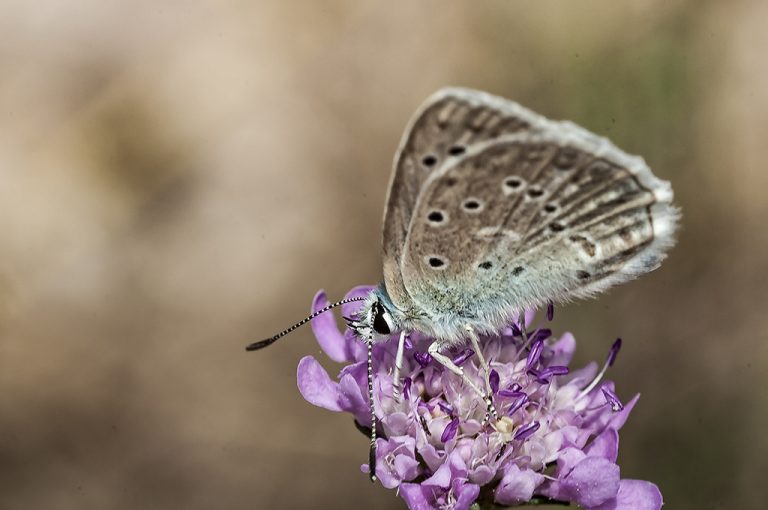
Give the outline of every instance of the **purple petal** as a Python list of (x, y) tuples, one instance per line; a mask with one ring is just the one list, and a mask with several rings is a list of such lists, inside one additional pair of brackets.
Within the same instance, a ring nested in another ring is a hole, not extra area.
[[(367, 361), (367, 345), (357, 334), (350, 329), (346, 329), (344, 332), (344, 336), (348, 352), (348, 357), (356, 361)], [(374, 346), (375, 350), (379, 346)], [(374, 356), (378, 359), (375, 352)]]
[(480, 489), (479, 485), (464, 482), (460, 480), (455, 480), (454, 486), (454, 497), (457, 497), (452, 510), (469, 510), (470, 506), (475, 502), (479, 495)]
[(609, 367), (613, 365), (615, 361), (622, 344), (622, 339), (618, 337), (612, 345), (607, 358), (607, 363)]
[(518, 440), (522, 441), (528, 438), (536, 432), (540, 427), (540, 423), (537, 421), (533, 421), (518, 430), (512, 440)]
[(607, 425), (608, 427), (613, 429), (618, 430), (622, 427), (628, 418), (631, 411), (639, 399), (640, 395), (638, 393), (634, 398), (624, 405), (624, 409), (618, 412), (613, 413)]
[(623, 410), (624, 408), (623, 404), (620, 402), (619, 398), (613, 390), (606, 386), (602, 386), (601, 390), (606, 400), (610, 404), (612, 411), (617, 412)]
[[(380, 421), (383, 429), (387, 437), (402, 436), (408, 435), (410, 432), (413, 419), (411, 415), (400, 411), (392, 412), (382, 417)], [(358, 421), (362, 423), (359, 419)]]
[(511, 464), (506, 470), (504, 475), (494, 492), (494, 499), (496, 503), (509, 506), (522, 504), (530, 500), (536, 487), (544, 481), (544, 477), (540, 474), (528, 469), (521, 470), (517, 465)]
[(439, 451), (431, 444), (428, 443), (418, 449), (419, 454), (427, 466), (433, 473), (437, 471), (444, 462), (446, 457), (445, 453), (441, 450)]
[(592, 361), (583, 367), (571, 371), (567, 378), (570, 384), (574, 384), (580, 388), (586, 387), (589, 383), (595, 377), (598, 372), (598, 367), (596, 362)]
[(415, 457), (415, 440), (411, 437), (398, 437), (387, 440), (381, 439), (377, 439), (377, 460), (376, 473), (383, 486), (387, 488), (396, 488), (401, 482), (413, 480), (419, 473), (419, 464)]
[(363, 389), (351, 375), (347, 374), (340, 379), (339, 384), (339, 398), (338, 402), (341, 409), (343, 411), (352, 413), (359, 422), (367, 426), (370, 425), (370, 407), (367, 394), (367, 388)]
[(660, 510), (663, 504), (663, 499), (658, 487), (654, 484), (646, 481), (626, 479), (620, 481), (619, 489), (616, 498), (608, 501), (590, 510)]
[(394, 469), (400, 480), (409, 481), (417, 477), (419, 473), (419, 463), (416, 459), (405, 454), (395, 456), (394, 465)]
[[(595, 411), (587, 417), (581, 427), (583, 433), (597, 435), (601, 433), (608, 428), (619, 430), (627, 420), (630, 413), (639, 399), (639, 394), (624, 405), (624, 409), (615, 413), (608, 406), (604, 406), (604, 397), (601, 392), (595, 391), (593, 399), (590, 403), (588, 407), (602, 407), (602, 410)], [(602, 385), (612, 388), (612, 383), (608, 381)]]
[[(581, 449), (574, 447), (567, 447), (560, 451), (557, 460), (557, 468), (555, 474), (559, 477), (563, 477), (569, 473), (580, 462), (586, 458), (586, 454)], [(556, 495), (551, 496), (555, 497)]]
[(576, 344), (575, 339), (571, 333), (565, 333), (559, 340), (549, 347), (552, 356), (548, 359), (548, 363), (554, 365), (569, 365), (575, 351)]
[(607, 429), (599, 435), (588, 445), (584, 448), (584, 452), (589, 456), (596, 457), (601, 457), (615, 463), (617, 459), (619, 443), (619, 436), (617, 431), (613, 429)]
[(547, 309), (546, 316), (547, 314), (547, 319), (548, 321), (552, 321), (554, 316), (554, 304), (552, 300), (548, 300)]
[(453, 359), (453, 363), (458, 366), (460, 366), (466, 362), (470, 357), (474, 356), (475, 352), (471, 349), (466, 349)]
[(413, 343), (410, 335), (406, 335), (404, 339), (404, 350), (411, 350), (413, 347)]
[(466, 465), (455, 450), (446, 458), (444, 463), (438, 468), (432, 476), (422, 482), (422, 485), (433, 488), (438, 487), (444, 489), (448, 489), (451, 485), (452, 480), (456, 477), (457, 474), (466, 477)]
[(437, 508), (436, 506), (432, 504), (433, 498), (433, 492), (430, 488), (414, 483), (402, 483), (399, 487), (399, 495), (402, 497), (409, 509), (414, 510), (429, 510)]
[(489, 376), (489, 382), (491, 389), (494, 394), (499, 391), (500, 377), (498, 372), (494, 369), (491, 369)]
[(592, 508), (616, 497), (619, 489), (619, 466), (602, 457), (592, 457), (588, 456), (576, 465), (572, 471), (561, 480), (560, 487), (560, 496), (583, 507)]
[(441, 436), (441, 442), (445, 443), (449, 441), (455, 437), (457, 433), (459, 425), (459, 418), (453, 418), (448, 424), (445, 428)]
[(471, 471), (469, 475), (469, 481), (473, 483), (477, 484), (481, 486), (485, 485), (491, 482), (496, 474), (496, 468), (486, 465), (480, 464)]
[[(332, 311), (328, 311), (312, 319), (310, 326), (319, 344), (328, 357), (337, 362), (349, 362), (354, 360), (346, 338), (339, 330)], [(312, 314), (330, 304), (323, 291), (319, 291), (314, 298), (312, 309)]]
[(342, 368), (337, 377), (339, 381), (346, 375), (352, 376), (355, 380), (360, 388), (364, 389), (367, 394), (367, 363), (364, 361), (358, 361), (358, 362), (347, 365)]
[(454, 414), (454, 410), (452, 406), (442, 401), (438, 401), (438, 405), (442, 411), (446, 414), (451, 416)]
[[(375, 288), (375, 286), (365, 285), (357, 286), (350, 290), (343, 298), (354, 298), (367, 297)], [(363, 306), (363, 301), (357, 301), (355, 302), (347, 303), (341, 306), (341, 311), (343, 316), (349, 317), (357, 314)]]
[(310, 356), (306, 356), (300, 360), (297, 371), (297, 382), (299, 391), (305, 399), (313, 405), (337, 412), (343, 410), (339, 404), (340, 396), (339, 384), (331, 380), (324, 368), (320, 365), (314, 357)]
[(528, 355), (526, 365), (526, 369), (530, 369), (537, 363), (539, 359), (544, 345), (542, 340), (535, 340), (532, 344)]
[(429, 353), (425, 352), (415, 352), (413, 355), (414, 358), (421, 367), (421, 368), (425, 368), (432, 362), (433, 358)]

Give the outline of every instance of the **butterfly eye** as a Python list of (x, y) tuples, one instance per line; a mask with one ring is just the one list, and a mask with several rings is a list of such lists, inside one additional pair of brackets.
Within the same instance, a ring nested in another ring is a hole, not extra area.
[(372, 325), (375, 332), (381, 335), (389, 335), (391, 332), (391, 322), (386, 311), (380, 303), (376, 302), (374, 305), (373, 316), (373, 323)]

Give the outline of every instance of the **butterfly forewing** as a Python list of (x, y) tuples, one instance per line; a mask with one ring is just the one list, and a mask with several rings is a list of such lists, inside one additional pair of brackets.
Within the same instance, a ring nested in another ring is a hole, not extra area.
[(406, 308), (410, 300), (402, 282), (400, 267), (409, 226), (416, 202), (426, 180), (446, 166), (460, 159), (474, 146), (512, 134), (540, 130), (547, 120), (512, 102), (477, 91), (457, 88), (449, 88), (439, 91), (427, 100), (415, 115), (404, 135), (395, 160), (395, 166), (389, 190), (385, 212), (383, 236), (384, 279), (391, 298), (396, 305)]
[(587, 295), (655, 268), (670, 245), (675, 216), (668, 185), (654, 177), (642, 160), (624, 154), (610, 143), (568, 123), (550, 123), (549, 131), (521, 133), (471, 147), (461, 158), (448, 163), (424, 182), (411, 221), (400, 266), (404, 287), (417, 306), (433, 317), (448, 316), (473, 318), (487, 330), (509, 319), (513, 313), (551, 299), (562, 300)]

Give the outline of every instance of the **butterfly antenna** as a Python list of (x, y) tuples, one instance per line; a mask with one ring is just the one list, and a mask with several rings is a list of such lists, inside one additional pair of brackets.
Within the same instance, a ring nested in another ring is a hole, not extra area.
[(377, 478), (376, 475), (376, 449), (377, 451), (376, 439), (377, 435), (376, 430), (376, 418), (374, 402), (373, 371), (372, 359), (373, 357), (373, 338), (372, 335), (368, 337), (367, 346), (367, 369), (368, 391), (369, 403), (371, 415), (371, 429), (369, 457), (369, 475), (371, 482), (375, 482)]
[(354, 298), (346, 298), (325, 307), (317, 311), (285, 330), (270, 338), (252, 343), (246, 347), (246, 351), (253, 351), (261, 349), (270, 345), (279, 339), (305, 324), (320, 315), (338, 306), (357, 301), (364, 301), (367, 297), (356, 297)]

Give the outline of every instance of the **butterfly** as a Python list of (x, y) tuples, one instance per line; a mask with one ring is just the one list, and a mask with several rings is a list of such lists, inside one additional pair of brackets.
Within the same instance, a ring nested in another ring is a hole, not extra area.
[[(271, 338), (247, 346), (248, 351), (263, 348), (325, 311), (354, 300), (364, 300), (361, 312), (347, 323), (369, 346), (369, 396), (372, 402), (371, 353), (372, 343), (400, 336), (393, 370), (394, 386), (398, 392), (404, 342), (409, 332), (420, 332), (434, 339), (428, 351), (433, 358), (465, 381), (487, 405), (489, 419), (496, 418), (488, 380), (489, 368), (480, 348), (481, 335), (499, 333), (523, 312), (551, 301), (562, 302), (591, 296), (657, 268), (672, 245), (679, 217), (670, 183), (656, 178), (641, 157), (628, 155), (607, 140), (567, 121), (551, 121), (513, 102), (480, 91), (462, 88), (443, 88), (423, 102), (408, 125), (397, 152), (386, 201), (383, 230), (383, 282), (366, 297), (347, 299), (334, 303)], [(470, 343), (486, 375), (485, 387), (478, 386), (446, 353), (450, 348)], [(372, 414), (371, 474), (373, 470), (376, 416)]]

